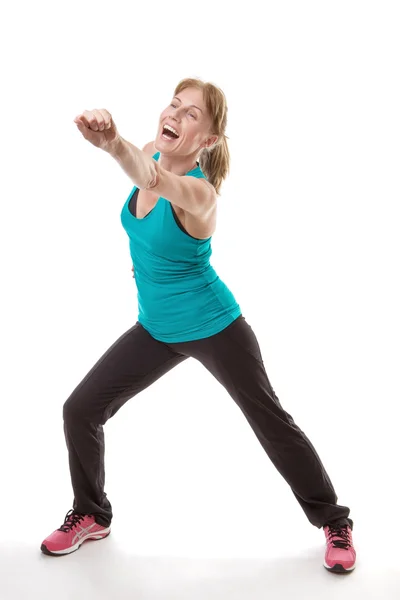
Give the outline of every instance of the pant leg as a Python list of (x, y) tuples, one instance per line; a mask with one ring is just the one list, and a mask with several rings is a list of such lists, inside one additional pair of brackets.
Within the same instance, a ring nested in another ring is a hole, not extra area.
[(327, 523), (347, 523), (353, 526), (353, 521), (348, 518), (349, 508), (337, 504), (337, 495), (318, 455), (311, 442), (286, 411), (282, 407), (269, 381), (255, 334), (242, 315), (223, 331), (211, 337), (182, 344), (173, 344), (169, 346), (183, 353), (188, 353), (203, 364), (225, 388), (241, 409), (261, 444), (272, 462), (288, 483), (310, 522), (319, 529)]
[(105, 450), (103, 425), (131, 398), (146, 388), (171, 369), (187, 358), (151, 336), (140, 324), (136, 323), (133, 327), (123, 334), (102, 356), (68, 398), (63, 407), (64, 430), (69, 456), (69, 464), (74, 495), (73, 507), (76, 511), (94, 515), (98, 523), (107, 527), (111, 522), (113, 514), (111, 505), (104, 490), (105, 476), (104, 460)]

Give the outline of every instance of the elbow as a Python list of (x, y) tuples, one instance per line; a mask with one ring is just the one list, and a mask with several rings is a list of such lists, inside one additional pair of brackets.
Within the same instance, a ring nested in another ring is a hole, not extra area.
[(155, 174), (150, 181), (145, 187), (145, 189), (150, 190), (154, 188), (158, 185), (158, 174)]
[(150, 169), (147, 185), (146, 184), (145, 189), (150, 190), (154, 188), (158, 185), (159, 181), (159, 169), (157, 168), (157, 164), (153, 159), (151, 164)]

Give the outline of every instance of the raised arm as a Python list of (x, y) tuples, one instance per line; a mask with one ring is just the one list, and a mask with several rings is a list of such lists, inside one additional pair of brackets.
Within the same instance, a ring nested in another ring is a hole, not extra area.
[(214, 187), (206, 180), (188, 176), (180, 176), (163, 169), (150, 155), (152, 143), (146, 144), (143, 151), (124, 139), (120, 137), (114, 145), (110, 148), (109, 153), (116, 160), (131, 179), (139, 188), (153, 191), (164, 198), (175, 204), (190, 214), (201, 219), (205, 219), (214, 210), (217, 198)]

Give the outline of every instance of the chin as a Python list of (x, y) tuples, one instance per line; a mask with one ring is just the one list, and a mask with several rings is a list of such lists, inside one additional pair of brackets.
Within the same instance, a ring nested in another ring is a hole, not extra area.
[(172, 154), (175, 152), (176, 148), (171, 148), (171, 143), (167, 141), (164, 141), (162, 138), (158, 137), (157, 138), (154, 142), (154, 146), (157, 151), (160, 152), (165, 155)]

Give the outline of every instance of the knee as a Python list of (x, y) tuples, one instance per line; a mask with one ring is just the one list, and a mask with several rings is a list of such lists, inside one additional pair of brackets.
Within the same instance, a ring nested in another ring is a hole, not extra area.
[(107, 419), (103, 413), (103, 409), (101, 404), (97, 402), (93, 396), (74, 392), (65, 402), (63, 406), (63, 420), (68, 425), (80, 425), (89, 423), (93, 425), (103, 425)]
[(66, 401), (63, 406), (63, 421), (70, 424), (75, 423), (82, 422), (82, 420), (86, 420), (89, 416), (87, 408), (83, 399), (75, 395), (71, 395)]
[(72, 396), (65, 401), (65, 402), (63, 406), (63, 420), (67, 422), (70, 422), (76, 419), (77, 415), (77, 413), (76, 406), (77, 406), (76, 402), (74, 402)]

